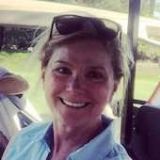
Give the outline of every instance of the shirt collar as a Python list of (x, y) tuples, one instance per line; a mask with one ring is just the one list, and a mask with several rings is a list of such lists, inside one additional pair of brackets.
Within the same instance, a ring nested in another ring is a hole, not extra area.
[[(37, 142), (43, 140), (46, 142), (48, 142), (48, 138), (49, 140), (52, 136), (51, 135), (51, 131), (53, 126), (52, 122), (48, 122), (50, 123), (45, 124), (47, 123), (42, 124), (44, 125), (44, 127), (41, 127), (40, 130), (35, 133), (37, 134), (31, 134), (30, 136), (34, 137), (31, 139), (34, 139), (34, 142)], [(42, 128), (44, 129), (42, 130), (41, 128)]]
[(88, 143), (86, 144), (82, 147), (75, 151), (76, 152), (71, 153), (69, 157), (72, 159), (77, 160), (86, 160), (93, 159), (100, 160), (104, 159), (104, 158), (112, 149), (114, 144), (112, 130), (112, 125), (111, 120), (107, 119), (108, 118), (103, 117), (103, 121), (106, 128), (97, 136)]
[[(112, 128), (112, 124), (111, 122), (112, 120), (105, 118), (107, 117), (102, 116), (102, 118), (105, 128), (102, 132), (89, 142), (77, 150), (73, 152), (69, 155), (68, 159), (80, 160), (84, 159), (83, 160), (93, 159), (100, 160), (102, 159), (112, 150), (114, 142), (113, 139)], [(52, 151), (53, 137), (53, 123), (49, 123), (44, 129), (43, 132), (38, 132), (40, 133), (36, 134), (34, 141), (39, 141), (44, 140), (47, 144), (50, 150), (51, 151)]]
[(51, 124), (48, 128), (46, 134), (44, 136), (44, 140), (45, 140), (47, 144), (50, 149), (50, 151), (52, 151), (54, 142), (53, 135), (54, 134), (53, 131), (53, 124)]

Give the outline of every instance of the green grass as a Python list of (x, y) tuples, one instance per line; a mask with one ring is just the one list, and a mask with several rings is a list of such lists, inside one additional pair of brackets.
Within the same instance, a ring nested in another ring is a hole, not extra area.
[[(28, 81), (30, 85), (30, 89), (29, 90), (26, 94), (26, 96), (32, 103), (35, 107), (38, 112), (42, 115), (44, 115), (48, 114), (48, 108), (46, 104), (42, 89), (40, 78), (40, 71), (36, 68), (39, 68), (39, 64), (37, 63), (37, 59), (29, 53), (14, 53), (0, 52), (0, 65), (4, 67), (15, 73), (22, 75)], [(150, 97), (156, 85), (160, 79), (160, 67), (158, 63), (154, 63), (149, 61), (138, 61), (137, 66), (137, 71), (135, 85), (135, 98), (146, 100)]]
[(146, 42), (142, 40), (139, 40), (138, 43), (138, 58), (143, 59), (149, 59), (153, 61), (158, 61), (158, 58), (160, 61), (160, 46), (157, 46)]
[(151, 95), (157, 84), (160, 80), (160, 64), (151, 62), (149, 61), (138, 61), (137, 64), (136, 74), (135, 85), (135, 98), (141, 99), (144, 100), (148, 100)]

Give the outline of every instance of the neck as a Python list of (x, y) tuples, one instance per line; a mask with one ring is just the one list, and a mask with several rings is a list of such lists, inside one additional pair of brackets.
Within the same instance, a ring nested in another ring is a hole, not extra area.
[(53, 155), (55, 156), (57, 155), (61, 155), (63, 154), (68, 155), (75, 150), (79, 148), (88, 142), (102, 131), (103, 127), (101, 120), (100, 118), (96, 123), (89, 124), (81, 126), (71, 126), (66, 124), (62, 124), (54, 123), (54, 151)]

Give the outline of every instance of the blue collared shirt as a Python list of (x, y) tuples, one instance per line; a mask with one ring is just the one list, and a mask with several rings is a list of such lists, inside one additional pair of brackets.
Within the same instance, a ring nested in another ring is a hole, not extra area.
[[(51, 128), (52, 124), (50, 123), (46, 123), (48, 124), (33, 124), (30, 126), (24, 129), (15, 137), (11, 140), (6, 150), (2, 159), (3, 160), (46, 160), (49, 155), (51, 151), (50, 143), (53, 140), (49, 138), (54, 136), (52, 132), (51, 134)], [(116, 143), (114, 140), (112, 132), (112, 122), (109, 122), (109, 123), (103, 131), (93, 139), (89, 142), (77, 150), (73, 152), (68, 156), (67, 160), (131, 160), (126, 151), (125, 150), (122, 145)], [(106, 118), (105, 121), (108, 123)]]

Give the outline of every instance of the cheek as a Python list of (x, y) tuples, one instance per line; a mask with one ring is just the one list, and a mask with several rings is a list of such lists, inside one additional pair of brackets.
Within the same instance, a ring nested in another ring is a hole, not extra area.
[(95, 91), (97, 92), (95, 92), (97, 96), (97, 100), (100, 104), (104, 105), (105, 104), (109, 101), (109, 96), (108, 89), (107, 88), (103, 86), (103, 87), (100, 88)]
[(56, 80), (52, 78), (53, 77), (46, 74), (44, 80), (43, 84), (46, 97), (47, 100), (50, 104), (52, 102), (53, 103), (55, 93), (59, 90), (58, 89), (59, 85), (58, 85)]
[(61, 81), (57, 78), (52, 76), (46, 75), (44, 82), (44, 88), (47, 100), (48, 100), (49, 104), (52, 103), (52, 104), (54, 103), (55, 105), (56, 101), (56, 100), (59, 94), (64, 86), (62, 82), (63, 81)]
[(110, 84), (106, 83), (108, 84), (104, 84), (94, 85), (90, 86), (91, 90), (91, 92), (90, 92), (94, 97), (96, 101), (99, 105), (103, 107), (104, 106), (108, 103), (110, 103), (110, 102), (112, 98), (113, 89), (113, 85), (111, 84)]

